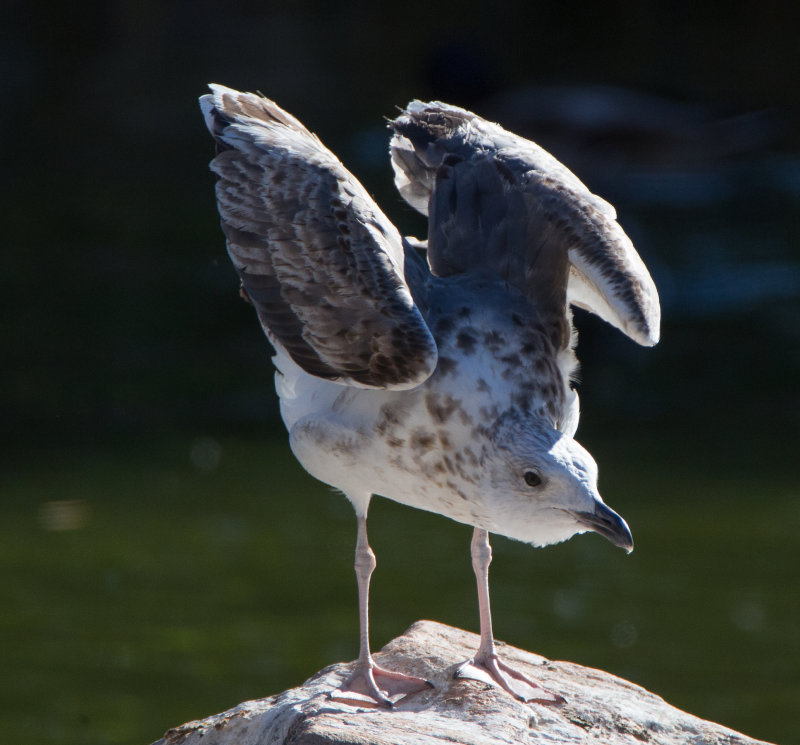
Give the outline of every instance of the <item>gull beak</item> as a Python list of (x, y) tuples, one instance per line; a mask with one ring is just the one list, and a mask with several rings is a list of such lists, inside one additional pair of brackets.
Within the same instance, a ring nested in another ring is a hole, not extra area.
[(632, 552), (634, 546), (632, 534), (625, 520), (613, 510), (601, 502), (596, 502), (592, 512), (585, 512), (567, 511), (571, 516), (582, 526), (603, 536), (616, 546), (622, 548), (628, 553)]

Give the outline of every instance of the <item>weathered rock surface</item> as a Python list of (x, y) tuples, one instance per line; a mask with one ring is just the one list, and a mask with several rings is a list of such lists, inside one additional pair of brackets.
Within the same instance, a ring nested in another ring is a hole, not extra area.
[(765, 745), (761, 742), (679, 710), (645, 689), (607, 673), (568, 662), (556, 662), (500, 643), (500, 650), (506, 660), (567, 700), (562, 706), (520, 703), (499, 688), (471, 680), (455, 680), (452, 676), (457, 665), (472, 654), (478, 645), (478, 635), (433, 622), (419, 621), (375, 656), (384, 666), (431, 680), (436, 688), (408, 697), (390, 710), (361, 708), (330, 700), (328, 694), (345, 679), (351, 664), (336, 664), (319, 672), (302, 686), (268, 698), (246, 702), (226, 712), (170, 729), (156, 745), (414, 745), (422, 743), (460, 743), (467, 745), (594, 743), (601, 745)]

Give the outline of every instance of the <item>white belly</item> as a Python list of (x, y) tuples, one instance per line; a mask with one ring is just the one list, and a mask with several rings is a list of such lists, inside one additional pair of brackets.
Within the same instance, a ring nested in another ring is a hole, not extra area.
[[(478, 429), (486, 426), (513, 401), (514, 382), (502, 378), (497, 354), (480, 348), (458, 372), (439, 368), (429, 380), (413, 390), (393, 391), (354, 388), (310, 376), (284, 354), (276, 354), (276, 388), (280, 398), (282, 417), (288, 430), (293, 453), (310, 474), (345, 493), (359, 514), (365, 514), (371, 495), (376, 493), (406, 505), (442, 514), (457, 521), (498, 531), (493, 508), (484, 502), (482, 484), (485, 479)], [(571, 431), (577, 424), (577, 396), (569, 390), (565, 423)]]

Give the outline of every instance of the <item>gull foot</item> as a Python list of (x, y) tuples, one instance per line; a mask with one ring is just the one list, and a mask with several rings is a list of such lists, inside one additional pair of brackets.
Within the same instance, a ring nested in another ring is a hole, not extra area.
[(331, 699), (357, 706), (392, 708), (407, 696), (433, 688), (433, 683), (424, 679), (384, 669), (371, 662), (370, 664), (358, 664), (349, 679), (340, 687), (329, 694)]
[(524, 674), (500, 661), (495, 655), (484, 660), (477, 658), (464, 662), (455, 672), (454, 677), (458, 679), (472, 679), (500, 687), (508, 692), (518, 700), (524, 703), (534, 703), (560, 705), (566, 702), (562, 696), (553, 693), (544, 688)]

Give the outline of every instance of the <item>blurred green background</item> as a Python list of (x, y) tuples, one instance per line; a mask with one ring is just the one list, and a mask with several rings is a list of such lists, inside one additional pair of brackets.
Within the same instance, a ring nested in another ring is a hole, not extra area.
[[(313, 128), (364, 183), (403, 231), (424, 235), (424, 224), (393, 192), (384, 119), (412, 98), (438, 98), (471, 108), (541, 142), (612, 203), (659, 284), (664, 308), (663, 342), (648, 351), (580, 312), (583, 419), (579, 437), (600, 462), (602, 494), (633, 528), (638, 550), (628, 557), (594, 535), (540, 551), (496, 537), (492, 584), (497, 637), (542, 654), (598, 666), (642, 684), (682, 708), (772, 742), (800, 745), (800, 505), (797, 469), (800, 416), (800, 85), (800, 5), (788, 2), (732, 2), (719, 7), (686, 2), (393, 4), (298, 2), (10, 2), (0, 9), (2, 180), (0, 372), (0, 740), (29, 743), (147, 743), (170, 727), (297, 684), (320, 667), (357, 654), (356, 590), (351, 566), (356, 524), (346, 500), (304, 474), (290, 454), (274, 400), (269, 352), (250, 308), (240, 301), (219, 228), (207, 164), (213, 150), (195, 102), (209, 81), (266, 93)], [(372, 597), (373, 641), (376, 649), (420, 617), (478, 629), (467, 526), (375, 499), (369, 533), (378, 558)]]

